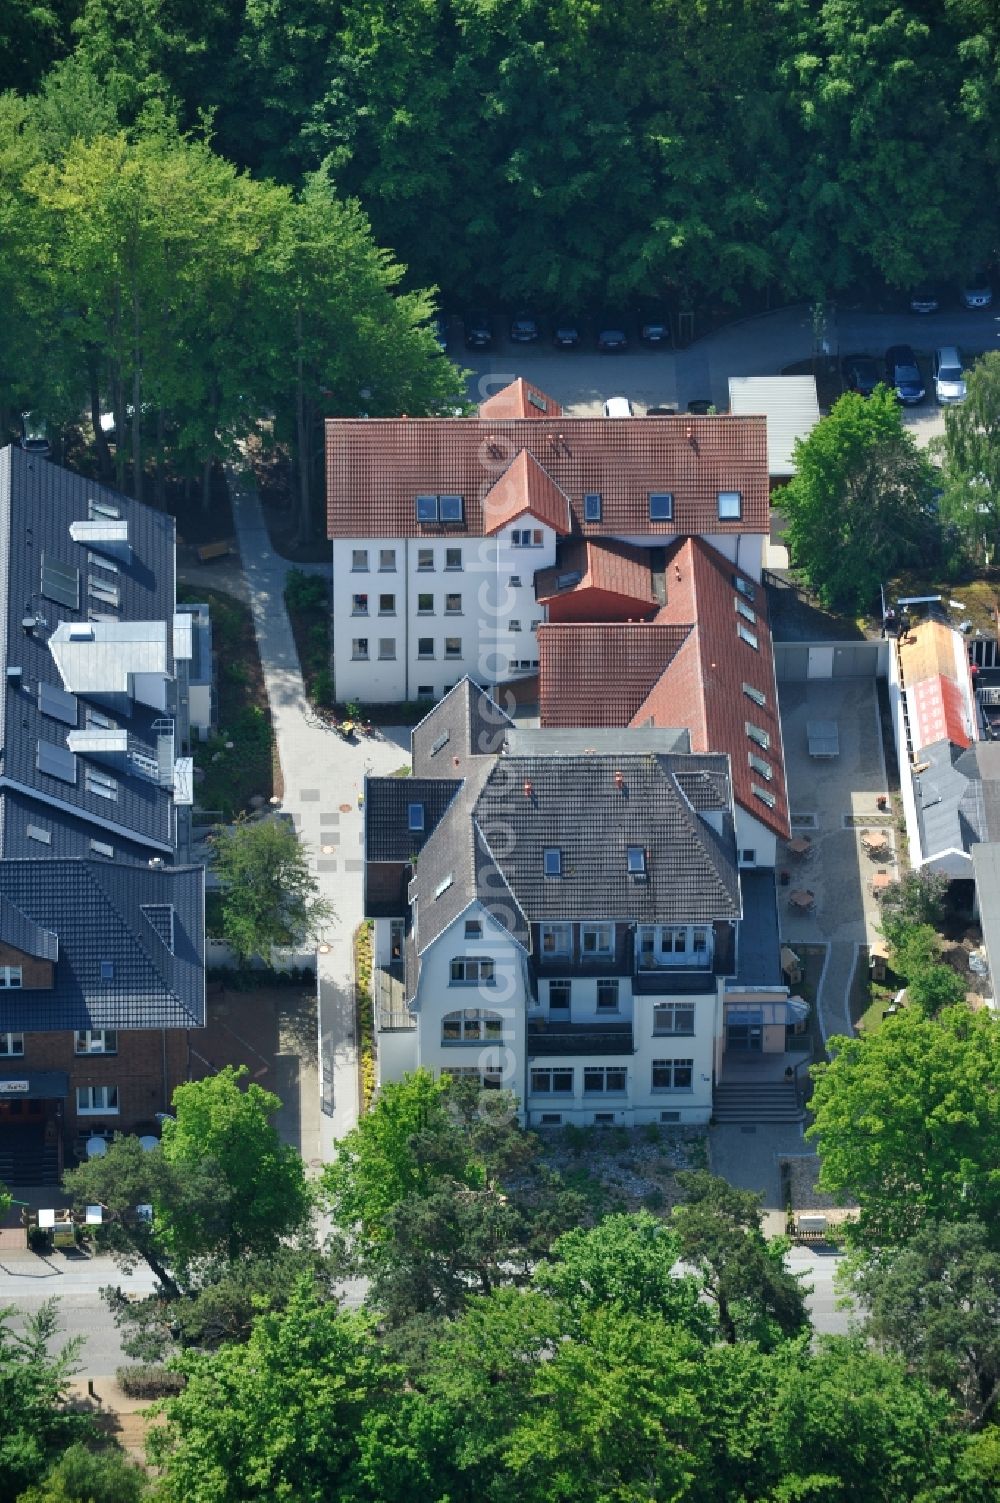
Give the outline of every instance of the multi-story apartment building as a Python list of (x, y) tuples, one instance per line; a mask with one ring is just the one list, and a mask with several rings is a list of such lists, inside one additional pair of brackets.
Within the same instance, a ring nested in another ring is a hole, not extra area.
[(766, 423), (763, 417), (702, 416), (611, 419), (567, 416), (547, 395), (519, 379), (480, 406), (477, 417), (329, 419), (327, 426), (328, 531), (333, 544), (333, 660), (338, 699), (380, 702), (438, 698), (468, 673), (479, 683), (496, 684), (538, 671), (538, 629), (545, 620), (566, 619), (559, 594), (577, 584), (591, 620), (652, 618), (660, 605), (650, 583), (662, 569), (663, 552), (684, 539), (701, 538), (750, 581), (758, 580), (769, 517)]
[(29, 1176), (41, 1165), (52, 1176), (61, 1150), (94, 1133), (153, 1121), (187, 1071), (186, 1029), (204, 1025), (204, 869), (187, 865), (193, 785), (190, 737), (207, 729), (210, 629), (206, 610), (177, 606), (175, 581), (175, 530), (173, 518), (13, 447), (0, 451), (0, 578), (2, 609), (0, 808), (0, 1178)]
[(531, 1124), (583, 1123), (706, 1122), (726, 1050), (780, 1051), (800, 1016), (781, 983), (773, 872), (740, 868), (730, 758), (723, 754), (694, 754), (685, 728), (520, 729), (483, 692), (464, 678), (413, 731), (413, 777), (369, 779), (366, 784), (365, 912), (374, 919), (375, 1001), (380, 1079), (389, 1081), (418, 1066), (512, 1088)]

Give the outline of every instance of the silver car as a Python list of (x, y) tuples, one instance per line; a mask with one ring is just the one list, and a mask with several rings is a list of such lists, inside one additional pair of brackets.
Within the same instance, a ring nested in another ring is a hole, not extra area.
[(964, 282), (960, 290), (961, 301), (966, 309), (975, 310), (988, 308), (992, 304), (993, 294), (989, 273), (984, 270), (978, 270)]
[(962, 402), (967, 394), (960, 353), (956, 347), (943, 347), (936, 350), (933, 355), (932, 366), (933, 381), (937, 400), (940, 405), (951, 405)]

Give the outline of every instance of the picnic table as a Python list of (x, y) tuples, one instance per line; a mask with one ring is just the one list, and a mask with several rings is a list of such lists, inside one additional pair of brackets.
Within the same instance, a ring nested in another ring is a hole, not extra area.
[(871, 886), (873, 893), (877, 896), (892, 884), (893, 879), (886, 869), (879, 869), (871, 880)]
[(808, 854), (812, 848), (812, 842), (810, 838), (803, 836), (799, 836), (789, 840), (787, 848), (790, 854), (798, 857), (802, 857)]
[(792, 891), (789, 895), (789, 906), (791, 910), (802, 913), (811, 912), (815, 906), (815, 894), (810, 890), (801, 889)]
[(890, 843), (888, 830), (876, 829), (862, 829), (860, 838), (863, 849), (869, 854), (888, 849)]
[(839, 729), (836, 721), (819, 720), (807, 722), (807, 735), (809, 757), (829, 759), (839, 757)]

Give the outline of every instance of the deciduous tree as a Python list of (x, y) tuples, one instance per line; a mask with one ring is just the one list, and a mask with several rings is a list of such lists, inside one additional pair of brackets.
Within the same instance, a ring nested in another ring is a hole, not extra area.
[(282, 820), (239, 821), (234, 828), (220, 830), (214, 838), (212, 863), (222, 886), (222, 936), (243, 961), (258, 955), (269, 960), (273, 948), (294, 946), (316, 939), (333, 914), (330, 902), (317, 896), (318, 888), (305, 851), (294, 828)]

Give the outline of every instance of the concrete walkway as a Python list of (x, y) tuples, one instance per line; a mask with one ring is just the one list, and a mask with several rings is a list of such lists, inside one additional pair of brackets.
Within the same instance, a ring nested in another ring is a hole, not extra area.
[[(362, 791), (365, 773), (388, 774), (409, 761), (407, 730), (387, 731), (350, 745), (318, 721), (310, 711), (283, 597), (286, 575), (295, 566), (274, 553), (256, 491), (250, 479), (232, 470), (229, 474), (235, 524), (273, 722), (284, 785), (283, 811), (290, 813), (308, 852), (321, 895), (332, 903), (335, 915), (324, 935), (318, 959), (321, 1111), (317, 1143), (303, 1143), (303, 1157), (314, 1164), (331, 1158), (334, 1142), (355, 1124), (358, 1114), (358, 1062), (354, 1020), (352, 935), (363, 917)], [(310, 565), (308, 572), (323, 572), (323, 566)]]

